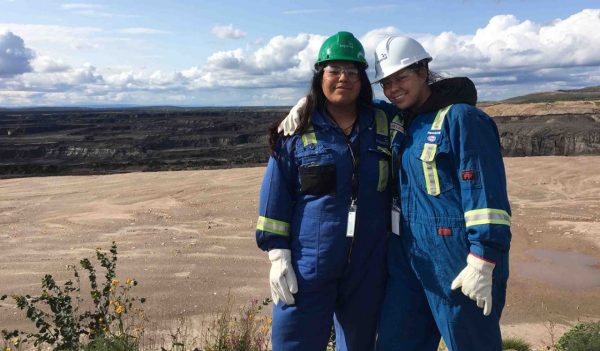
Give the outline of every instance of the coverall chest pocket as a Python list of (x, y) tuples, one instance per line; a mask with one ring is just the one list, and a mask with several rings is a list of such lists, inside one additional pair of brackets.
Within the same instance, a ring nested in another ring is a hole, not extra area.
[(374, 157), (378, 165), (375, 168), (377, 175), (373, 178), (375, 178), (377, 182), (376, 187), (378, 192), (382, 192), (386, 190), (388, 185), (391, 169), (390, 170), (391, 151), (386, 148), (379, 147), (375, 148), (369, 148), (369, 155)]
[(336, 167), (332, 151), (319, 145), (313, 144), (296, 151), (296, 156), (298, 163), (298, 172), (300, 184), (300, 193), (308, 195), (335, 195), (337, 183), (336, 179), (337, 175)]
[(454, 188), (455, 186), (455, 179), (454, 172), (456, 171), (453, 165), (452, 156), (449, 152), (449, 146), (442, 141), (440, 144), (432, 143), (421, 143), (419, 147), (415, 147), (412, 153), (415, 158), (413, 172), (416, 182), (423, 191), (432, 196), (437, 196)]

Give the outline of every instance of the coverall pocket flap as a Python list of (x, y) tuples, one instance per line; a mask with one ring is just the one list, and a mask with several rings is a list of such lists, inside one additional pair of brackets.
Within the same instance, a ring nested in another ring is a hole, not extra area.
[(425, 143), (422, 148), (413, 148), (412, 153), (415, 158), (414, 169), (411, 170), (415, 178), (420, 187), (430, 195), (436, 196), (455, 187), (455, 181), (453, 178), (454, 166), (450, 159), (448, 154), (444, 152), (446, 145), (440, 144)]
[(313, 195), (335, 195), (336, 191), (336, 168), (334, 164), (330, 164), (326, 165), (309, 165), (300, 167), (299, 171), (301, 187), (300, 191), (304, 194)]

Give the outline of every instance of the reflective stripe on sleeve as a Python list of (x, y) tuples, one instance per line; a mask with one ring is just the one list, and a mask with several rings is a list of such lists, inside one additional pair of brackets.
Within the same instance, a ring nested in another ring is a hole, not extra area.
[(445, 117), (448, 112), (452, 106), (453, 105), (450, 105), (446, 107), (439, 110), (438, 111), (435, 118), (433, 122), (430, 130), (434, 131), (437, 130), (441, 130)]
[(268, 218), (259, 215), (257, 223), (257, 230), (261, 230), (275, 234), (285, 236), (289, 236), (289, 223)]
[(510, 226), (511, 224), (511, 218), (509, 214), (505, 211), (500, 209), (484, 208), (485, 209), (480, 209), (468, 211), (464, 214), (466, 225), (467, 227), (476, 225), (485, 224), (500, 224)]

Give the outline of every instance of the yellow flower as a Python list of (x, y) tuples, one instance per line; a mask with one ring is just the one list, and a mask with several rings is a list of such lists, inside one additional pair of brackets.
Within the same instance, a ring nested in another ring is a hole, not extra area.
[(7, 346), (4, 350), (5, 351), (11, 351), (11, 348)]
[(20, 342), (20, 338), (18, 337), (14, 337), (13, 340), (13, 344), (16, 346), (18, 346)]
[(126, 284), (128, 285), (132, 285), (133, 283), (133, 279), (129, 278), (126, 280)]
[(116, 302), (112, 300), (109, 300), (109, 305), (111, 305)]
[(113, 279), (111, 283), (114, 287), (115, 286), (118, 285), (119, 281), (117, 279)]
[(118, 306), (116, 309), (116, 313), (120, 314), (124, 311), (124, 307), (122, 306)]
[(112, 288), (110, 288), (109, 291), (110, 293), (114, 293), (114, 289)]

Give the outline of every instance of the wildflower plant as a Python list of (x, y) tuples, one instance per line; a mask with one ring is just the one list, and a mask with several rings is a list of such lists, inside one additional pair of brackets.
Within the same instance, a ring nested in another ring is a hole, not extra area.
[(21, 345), (23, 344), (22, 340), (19, 336), (17, 331), (8, 332), (3, 330), (2, 333), (3, 345), (0, 349), (0, 350), (5, 351), (20, 351), (21, 349)]
[(267, 351), (269, 348), (271, 324), (270, 317), (262, 315), (262, 309), (271, 303), (271, 299), (267, 298), (260, 302), (257, 300), (253, 300), (247, 305), (240, 307), (237, 315), (233, 315), (231, 309), (232, 302), (230, 294), (228, 296), (227, 303), (214, 320), (210, 323), (203, 336), (203, 346), (202, 350), (209, 351)]
[[(96, 269), (89, 259), (82, 259), (79, 264), (87, 274), (90, 286), (90, 295), (92, 302), (92, 308), (82, 312), (80, 308), (84, 300), (81, 293), (81, 284), (79, 270), (74, 266), (67, 266), (73, 273), (75, 282), (67, 280), (62, 287), (57, 284), (52, 276), (47, 273), (42, 280), (42, 292), (40, 296), (20, 295), (11, 295), (17, 307), (25, 312), (28, 319), (35, 325), (36, 332), (2, 330), (2, 335), (5, 342), (5, 349), (10, 349), (6, 342), (11, 338), (20, 338), (19, 343), (33, 342), (36, 347), (42, 344), (49, 344), (56, 350), (78, 350), (86, 340), (91, 344), (98, 340), (118, 339), (128, 345), (134, 345), (142, 332), (131, 321), (127, 324), (125, 316), (133, 311), (143, 313), (138, 304), (143, 304), (145, 299), (132, 296), (130, 290), (138, 284), (136, 280), (129, 278), (123, 284), (116, 279), (117, 249), (116, 243), (113, 242), (110, 251), (110, 255), (96, 248), (96, 258), (105, 272), (103, 281), (98, 280)], [(4, 300), (9, 296), (3, 295), (0, 300)]]

